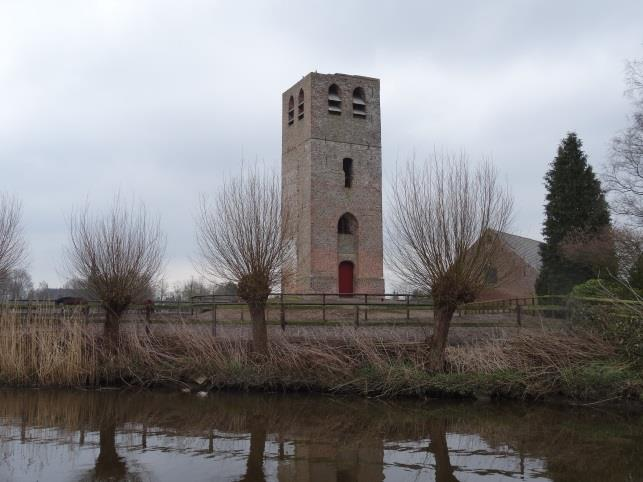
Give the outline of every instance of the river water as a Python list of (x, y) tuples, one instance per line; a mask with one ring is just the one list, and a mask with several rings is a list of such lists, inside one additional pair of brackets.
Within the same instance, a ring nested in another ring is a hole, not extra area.
[(280, 481), (284, 482), (359, 481), (577, 481), (643, 481), (643, 416), (639, 413), (593, 408), (564, 408), (531, 404), (412, 401), (393, 402), (319, 396), (269, 395), (214, 393), (202, 398), (194, 394), (156, 392), (17, 390), (0, 390), (0, 481), (86, 481), (90, 480), (175, 481)]

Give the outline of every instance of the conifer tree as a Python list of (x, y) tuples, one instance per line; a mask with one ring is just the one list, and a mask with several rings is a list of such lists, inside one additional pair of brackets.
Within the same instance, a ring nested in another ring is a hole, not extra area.
[(610, 228), (610, 217), (603, 190), (582, 149), (582, 142), (575, 133), (571, 132), (562, 141), (558, 148), (557, 155), (545, 177), (545, 185), (547, 189), (543, 234), (545, 241), (541, 247), (542, 267), (536, 285), (536, 290), (539, 295), (569, 293), (573, 287), (597, 275), (591, 263), (570, 259), (561, 252), (561, 245), (571, 236), (582, 232), (585, 236), (594, 234), (599, 235)]

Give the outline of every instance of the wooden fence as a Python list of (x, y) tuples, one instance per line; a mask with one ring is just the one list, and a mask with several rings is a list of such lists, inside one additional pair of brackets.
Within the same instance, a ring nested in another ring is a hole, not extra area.
[[(368, 325), (424, 325), (433, 321), (433, 305), (430, 297), (407, 294), (355, 294), (348, 296), (335, 293), (278, 293), (270, 296), (266, 311), (267, 323), (280, 325), (284, 330), (287, 325), (329, 325), (350, 323), (355, 326)], [(594, 309), (607, 310), (615, 316), (634, 316), (638, 313), (643, 313), (643, 303), (639, 301), (592, 298), (575, 298), (563, 296), (546, 296), (542, 297), (505, 299), (475, 302), (461, 305), (453, 320), (453, 325), (474, 327), (487, 326), (521, 326), (535, 322), (552, 321), (569, 321), (581, 310)], [(158, 300), (151, 304), (133, 306), (124, 319), (132, 321), (144, 320), (150, 323), (186, 322), (193, 323), (212, 323), (214, 332), (219, 324), (246, 324), (250, 319), (246, 303), (236, 296), (230, 295), (193, 296), (190, 300), (179, 301)], [(62, 315), (71, 312), (81, 312), (88, 321), (101, 322), (105, 314), (98, 301), (92, 301), (82, 306), (56, 306), (53, 301), (20, 300), (3, 304), (5, 308), (18, 311), (27, 318), (32, 317), (35, 311), (44, 310)]]

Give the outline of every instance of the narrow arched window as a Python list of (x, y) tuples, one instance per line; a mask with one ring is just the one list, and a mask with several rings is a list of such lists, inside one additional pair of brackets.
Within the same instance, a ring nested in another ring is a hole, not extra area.
[(294, 100), (293, 96), (290, 96), (288, 107), (288, 125), (292, 125), (294, 121)]
[(357, 228), (357, 220), (353, 215), (349, 213), (344, 213), (340, 218), (338, 222), (338, 234), (356, 234)]
[(343, 161), (343, 170), (345, 178), (345, 187), (349, 189), (352, 185), (353, 171), (353, 160), (349, 158), (344, 158)]
[(341, 97), (339, 88), (336, 84), (332, 84), (329, 88), (328, 95), (328, 113), (336, 115), (341, 115)]
[(302, 119), (304, 116), (304, 93), (303, 89), (300, 89), (298, 97), (298, 119)]
[(364, 90), (360, 87), (356, 87), (353, 92), (353, 99), (352, 103), (353, 107), (353, 116), (360, 118), (366, 118), (366, 103)]

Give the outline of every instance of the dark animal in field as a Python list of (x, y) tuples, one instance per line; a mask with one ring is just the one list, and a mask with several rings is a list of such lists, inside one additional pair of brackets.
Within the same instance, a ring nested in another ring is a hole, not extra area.
[(55, 304), (58, 306), (61, 305), (66, 306), (70, 306), (87, 305), (88, 301), (84, 298), (78, 297), (65, 296), (67, 297), (62, 297), (55, 300)]

